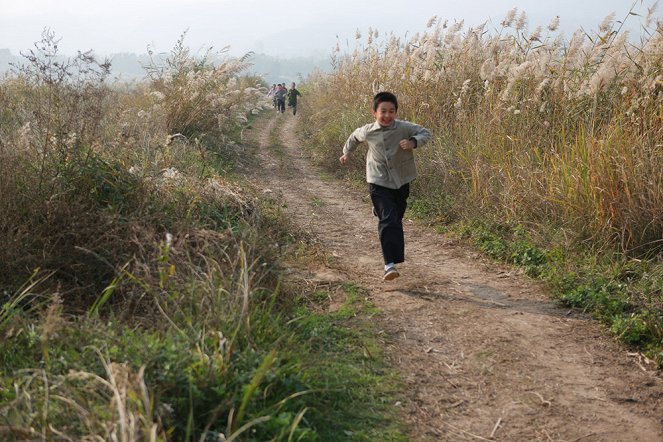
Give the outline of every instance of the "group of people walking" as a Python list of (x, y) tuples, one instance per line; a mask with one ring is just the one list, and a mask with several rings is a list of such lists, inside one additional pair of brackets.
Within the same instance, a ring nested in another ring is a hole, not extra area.
[(286, 102), (287, 101), (288, 107), (292, 109), (294, 115), (296, 115), (297, 109), (297, 101), (298, 97), (303, 95), (296, 89), (294, 81), (289, 90), (285, 85), (285, 83), (279, 84), (273, 84), (268, 94), (273, 100), (274, 107), (278, 112), (283, 113), (285, 112)]

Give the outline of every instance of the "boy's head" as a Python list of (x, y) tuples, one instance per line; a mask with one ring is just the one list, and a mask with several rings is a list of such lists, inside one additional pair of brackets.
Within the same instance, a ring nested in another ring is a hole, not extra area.
[(377, 123), (382, 126), (390, 126), (395, 120), (398, 108), (398, 104), (396, 96), (392, 93), (388, 92), (381, 92), (376, 94), (373, 100), (373, 115), (375, 118)]
[(373, 103), (373, 111), (375, 112), (378, 108), (379, 104), (383, 102), (389, 102), (394, 104), (396, 111), (398, 110), (398, 102), (396, 97), (393, 93), (389, 92), (379, 92), (374, 96)]
[(293, 81), (291, 84), (291, 88), (295, 88), (295, 84)]

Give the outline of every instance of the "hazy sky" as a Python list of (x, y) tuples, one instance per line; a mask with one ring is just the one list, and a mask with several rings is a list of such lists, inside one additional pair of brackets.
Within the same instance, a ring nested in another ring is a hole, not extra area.
[[(580, 26), (595, 30), (605, 16), (614, 11), (618, 20), (624, 19), (635, 2), (636, 11), (646, 14), (653, 1), (617, 0), (388, 0), (373, 1), (353, 0), (290, 0), (286, 1), (252, 0), (0, 0), (0, 48), (7, 48), (16, 54), (31, 48), (45, 27), (51, 28), (61, 40), (60, 48), (64, 54), (73, 54), (77, 50), (92, 50), (101, 55), (122, 52), (144, 53), (149, 45), (159, 53), (170, 50), (182, 32), (188, 29), (185, 43), (195, 51), (210, 46), (218, 49), (229, 45), (233, 54), (240, 55), (251, 50), (279, 56), (329, 54), (339, 38), (342, 44), (348, 39), (352, 48), (356, 28), (365, 35), (369, 25), (384, 34), (391, 31), (400, 36), (423, 31), (429, 18), (435, 15), (451, 21), (463, 19), (467, 25), (477, 25), (489, 19), (496, 27), (512, 7), (527, 11), (530, 30), (537, 24), (546, 25), (558, 14), (566, 36)], [(632, 16), (628, 21), (633, 29), (638, 29), (638, 17)], [(661, 17), (661, 11), (657, 10), (656, 16)]]

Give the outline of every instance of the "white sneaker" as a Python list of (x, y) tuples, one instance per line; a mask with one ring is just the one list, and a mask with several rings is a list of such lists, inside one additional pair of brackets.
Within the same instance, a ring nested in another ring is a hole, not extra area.
[(385, 272), (383, 276), (383, 280), (385, 281), (389, 281), (394, 280), (394, 279), (399, 277), (400, 275), (398, 271), (394, 265), (393, 267), (389, 267)]

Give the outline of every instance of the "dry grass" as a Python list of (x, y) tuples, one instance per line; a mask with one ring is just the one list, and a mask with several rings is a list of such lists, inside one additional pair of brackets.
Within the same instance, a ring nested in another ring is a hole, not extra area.
[(0, 251), (0, 261), (6, 263), (0, 281), (12, 287), (25, 281), (35, 268), (56, 272), (54, 279), (71, 307), (74, 296), (87, 305), (86, 298), (100, 292), (126, 263), (137, 269), (159, 253), (157, 246), (167, 232), (184, 236), (192, 228), (223, 228), (223, 214), (210, 212), (215, 206), (225, 206), (230, 212), (251, 210), (233, 186), (214, 173), (211, 164), (216, 161), (233, 159), (237, 147), (229, 137), (231, 132), (245, 123), (248, 114), (261, 108), (263, 94), (257, 79), (238, 78), (244, 62), (233, 60), (214, 67), (191, 57), (180, 41), (167, 61), (168, 69), (151, 66), (151, 81), (131, 88), (106, 86), (107, 67), (89, 56), (69, 62), (54, 63), (57, 53), (57, 41), (52, 34), (46, 34), (37, 47), (41, 49), (12, 77), (0, 84), (0, 107), (12, 110), (4, 113), (0, 138), (0, 237), (5, 246)]
[[(191, 56), (180, 40), (164, 66), (151, 65), (149, 81), (131, 87), (105, 84), (109, 67), (88, 54), (60, 62), (55, 35), (47, 31), (21, 68), (0, 83), (0, 262), (0, 339), (3, 343), (0, 376), (0, 438), (4, 440), (168, 440), (179, 416), (172, 417), (152, 394), (159, 376), (183, 376), (152, 365), (150, 382), (145, 379), (145, 366), (136, 366), (136, 361), (173, 358), (173, 364), (209, 366), (216, 373), (227, 373), (235, 347), (252, 338), (249, 317), (254, 315), (266, 286), (275, 285), (263, 263), (270, 251), (257, 231), (264, 232), (258, 206), (249, 191), (219, 175), (220, 165), (233, 160), (239, 148), (231, 138), (246, 124), (248, 115), (263, 108), (264, 91), (260, 79), (240, 76), (245, 60), (223, 62), (215, 65)], [(132, 339), (118, 345), (125, 337), (108, 338), (119, 329), (146, 341), (146, 348), (132, 349)], [(185, 416), (176, 436), (202, 434)], [(246, 419), (233, 422), (227, 437), (255, 418), (247, 409)], [(160, 388), (177, 398), (176, 390), (190, 384), (170, 385)], [(96, 360), (90, 357), (91, 341), (100, 346)], [(188, 373), (186, 380), (194, 386), (197, 373)], [(207, 371), (201, 370), (201, 385), (209, 381)], [(230, 375), (216, 382), (240, 382)], [(96, 321), (108, 314), (108, 324)]]
[[(468, 29), (463, 22), (451, 23), (432, 18), (426, 31), (405, 40), (369, 29), (367, 40), (358, 35), (356, 49), (350, 53), (335, 52), (335, 71), (330, 75), (313, 76), (308, 83), (308, 126), (324, 128), (317, 138), (326, 149), (317, 155), (334, 165), (340, 146), (352, 129), (369, 120), (370, 99), (377, 90), (392, 90), (400, 100), (400, 116), (432, 128), (436, 141), (420, 153), (420, 178), (417, 182), (418, 195), (448, 194), (453, 200), (451, 217), (473, 217), (478, 214), (498, 220), (553, 225), (572, 232), (575, 240), (589, 240), (597, 244), (609, 243), (630, 254), (639, 255), (660, 251), (663, 232), (663, 125), (660, 117), (663, 100), (663, 23), (655, 20), (655, 7), (644, 11), (642, 41), (634, 42), (614, 17), (607, 17), (595, 32), (578, 31), (566, 42), (557, 31), (559, 20), (555, 18), (547, 28), (526, 29), (527, 14), (512, 9), (496, 30), (485, 23)], [(626, 10), (624, 19), (634, 20)]]

